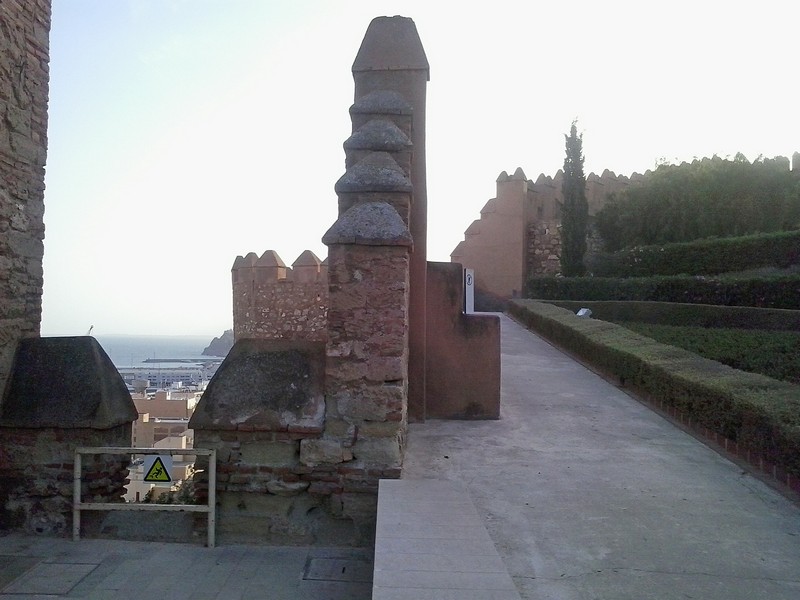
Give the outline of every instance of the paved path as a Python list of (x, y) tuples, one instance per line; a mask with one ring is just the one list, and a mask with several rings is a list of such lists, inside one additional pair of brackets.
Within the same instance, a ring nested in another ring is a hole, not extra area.
[(508, 318), (502, 317), (502, 354), (503, 382), (501, 420), (480, 422), (434, 421), (411, 426), (404, 478), (439, 478), (464, 482), (522, 598), (557, 600), (688, 599), (717, 600), (797, 600), (800, 596), (800, 510), (777, 493)]
[(0, 537), (0, 600), (41, 600), (59, 598), (76, 598), (96, 600), (367, 600), (371, 597), (372, 565), (371, 551), (360, 549), (289, 547), (223, 546), (209, 549), (199, 545), (88, 539), (73, 542), (65, 539), (49, 539), (15, 535)]

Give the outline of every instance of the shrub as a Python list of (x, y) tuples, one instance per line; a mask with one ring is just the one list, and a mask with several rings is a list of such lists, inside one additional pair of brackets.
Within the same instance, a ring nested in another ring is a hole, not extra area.
[(800, 231), (776, 233), (753, 235), (734, 238), (706, 239), (692, 242), (650, 246), (639, 246), (612, 253), (600, 253), (590, 256), (588, 263), (589, 271), (596, 277), (638, 277), (658, 275), (709, 275), (771, 267), (786, 268), (800, 263)]
[(800, 387), (757, 374), (742, 372), (675, 347), (662, 344), (614, 324), (594, 319), (581, 319), (566, 309), (530, 300), (513, 300), (509, 312), (525, 325), (609, 375), (616, 377), (622, 384), (676, 409), (696, 423), (735, 442), (796, 476), (800, 474)]
[(650, 301), (789, 309), (800, 309), (800, 276), (788, 275), (786, 276), (750, 278), (685, 276), (634, 278), (614, 278), (584, 277), (580, 278), (536, 277), (529, 279), (526, 288), (526, 297), (544, 300), (565, 300)]

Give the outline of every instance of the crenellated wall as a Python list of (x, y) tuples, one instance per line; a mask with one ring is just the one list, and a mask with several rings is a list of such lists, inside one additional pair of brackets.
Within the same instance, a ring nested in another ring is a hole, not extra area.
[(304, 251), (288, 268), (276, 251), (268, 250), (259, 257), (254, 253), (237, 257), (232, 268), (234, 340), (249, 338), (268, 339), (291, 339), (323, 341), (327, 340), (327, 310), (328, 298), (327, 261), (323, 262), (310, 250)]
[[(560, 270), (560, 237), (559, 228), (561, 216), (563, 171), (559, 170), (553, 178), (542, 174), (534, 181), (527, 179), (522, 169), (518, 167), (512, 175), (502, 172), (497, 179), (497, 195), (485, 204), (478, 219), (465, 230), (464, 238), (451, 253), (451, 261), (475, 270), (476, 288), (500, 298), (511, 298), (521, 294), (528, 277), (535, 274), (557, 274)], [(618, 193), (642, 177), (637, 174), (628, 177), (606, 170), (599, 176), (593, 173), (587, 175), (586, 192), (590, 215), (594, 215), (602, 207), (609, 193)]]
[(0, 390), (7, 381), (15, 348), (19, 339), (39, 336), (43, 277), (42, 265), (44, 229), (44, 172), (47, 144), (47, 105), (48, 101), (50, 6), (49, 0), (0, 2), (0, 283)]

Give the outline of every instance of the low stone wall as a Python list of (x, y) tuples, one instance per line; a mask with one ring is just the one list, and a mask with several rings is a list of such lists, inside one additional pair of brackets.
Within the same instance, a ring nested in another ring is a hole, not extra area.
[[(239, 543), (369, 545), (373, 534), (378, 478), (399, 477), (399, 465), (386, 467), (376, 466), (370, 452), (376, 452), (367, 437), (358, 435), (358, 428), (340, 425), (325, 418), (326, 402), (322, 391), (325, 372), (325, 344), (284, 340), (251, 340), (237, 342), (207, 389), (190, 422), (195, 434), (195, 446), (217, 450), (218, 537), (224, 543)], [(201, 472), (196, 479), (201, 502), (207, 495), (207, 475)], [(198, 459), (198, 468), (205, 469), (202, 460)]]
[[(74, 458), (77, 447), (130, 447), (132, 422), (137, 419), (137, 411), (118, 371), (95, 339), (90, 337), (65, 337), (61, 338), (31, 338), (20, 341), (15, 354), (13, 371), (0, 406), (0, 529), (20, 529), (39, 534), (64, 535), (71, 531)], [(82, 496), (84, 501), (105, 502), (123, 501), (129, 455), (86, 456), (82, 477)]]
[[(73, 476), (75, 449), (81, 446), (130, 446), (131, 425), (127, 424), (108, 430), (82, 429), (20, 429), (0, 428), (0, 529), (9, 530), (17, 529), (36, 534), (66, 536), (71, 534), (72, 520)], [(129, 455), (98, 455), (84, 457), (81, 490), (82, 500), (86, 502), (122, 502), (127, 482)]]

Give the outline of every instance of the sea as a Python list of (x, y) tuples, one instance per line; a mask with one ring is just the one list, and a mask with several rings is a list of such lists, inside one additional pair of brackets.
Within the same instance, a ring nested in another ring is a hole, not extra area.
[(115, 335), (96, 335), (95, 337), (117, 368), (141, 365), (145, 360), (162, 359), (187, 359), (200, 358), (204, 349), (211, 343), (213, 336), (200, 336), (194, 335), (172, 336)]

